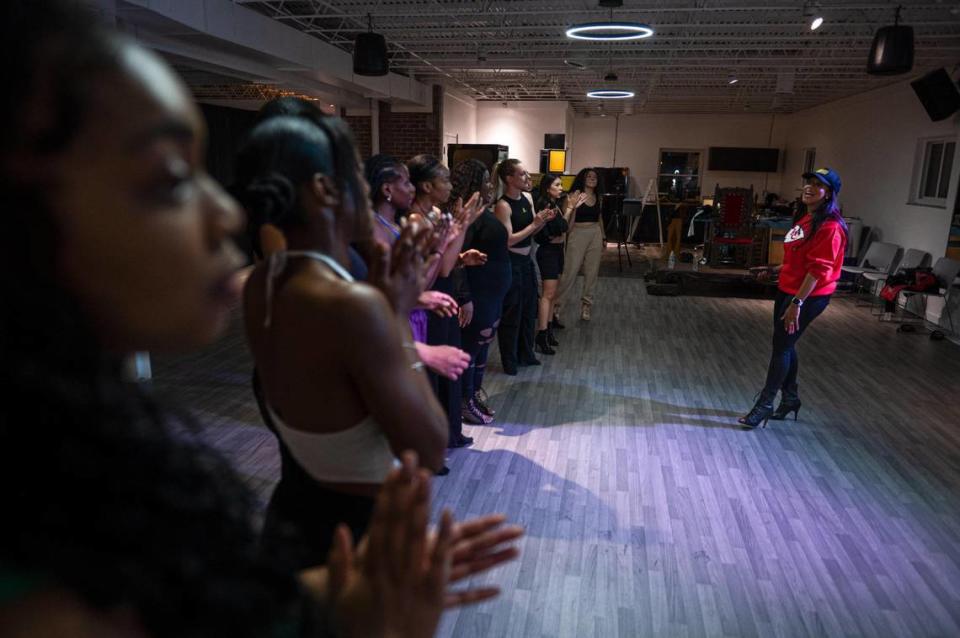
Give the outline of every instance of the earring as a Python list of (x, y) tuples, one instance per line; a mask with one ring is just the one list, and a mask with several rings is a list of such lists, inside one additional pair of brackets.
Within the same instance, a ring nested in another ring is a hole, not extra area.
[(390, 193), (387, 193), (386, 197), (386, 201), (389, 203), (393, 202), (392, 201), (392, 197)]

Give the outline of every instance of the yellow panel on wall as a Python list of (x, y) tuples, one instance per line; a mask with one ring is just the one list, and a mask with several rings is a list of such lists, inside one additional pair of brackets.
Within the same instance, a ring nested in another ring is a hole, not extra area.
[(549, 156), (548, 171), (554, 173), (564, 173), (566, 162), (566, 150), (549, 150)]

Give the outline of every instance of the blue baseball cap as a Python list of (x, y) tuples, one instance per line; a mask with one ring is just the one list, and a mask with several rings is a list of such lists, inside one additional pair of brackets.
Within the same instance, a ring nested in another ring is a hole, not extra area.
[(805, 179), (815, 178), (831, 189), (832, 193), (835, 195), (839, 194), (842, 184), (840, 177), (837, 172), (830, 168), (824, 167), (811, 172), (806, 173), (801, 176)]

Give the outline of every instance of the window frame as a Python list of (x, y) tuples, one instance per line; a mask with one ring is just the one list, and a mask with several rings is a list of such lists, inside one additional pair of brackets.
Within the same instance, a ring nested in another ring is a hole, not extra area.
[[(945, 209), (949, 200), (950, 192), (950, 180), (957, 161), (957, 137), (952, 135), (939, 136), (918, 139), (914, 165), (914, 171), (909, 201), (910, 204)], [(936, 145), (942, 145), (942, 150), (938, 162), (936, 192), (941, 193), (943, 186), (947, 186), (944, 196), (928, 196), (924, 194), (928, 187), (927, 177), (930, 159)], [(949, 156), (949, 169), (945, 175), (944, 171)], [(952, 146), (952, 155), (946, 152)]]
[[(686, 148), (660, 147), (658, 153), (656, 172), (656, 183), (658, 195), (665, 195), (660, 189), (660, 182), (661, 178), (696, 178), (698, 182), (698, 200), (702, 199), (704, 184), (703, 164), (705, 152), (704, 149)], [(678, 174), (668, 173), (661, 173), (661, 169), (664, 153), (677, 153), (690, 154), (695, 153), (698, 155), (697, 174), (689, 173)]]

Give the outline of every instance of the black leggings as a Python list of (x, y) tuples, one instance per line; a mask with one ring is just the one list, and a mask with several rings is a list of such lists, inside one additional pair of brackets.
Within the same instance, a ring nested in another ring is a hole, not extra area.
[(784, 397), (793, 398), (797, 396), (798, 357), (795, 346), (800, 337), (811, 323), (824, 311), (830, 301), (830, 295), (808, 297), (801, 307), (799, 315), (799, 329), (792, 334), (788, 334), (784, 326), (782, 318), (794, 295), (778, 291), (775, 299), (773, 320), (774, 326), (772, 345), (772, 352), (765, 385), (761, 395), (765, 402), (772, 401), (779, 390), (783, 391)]

